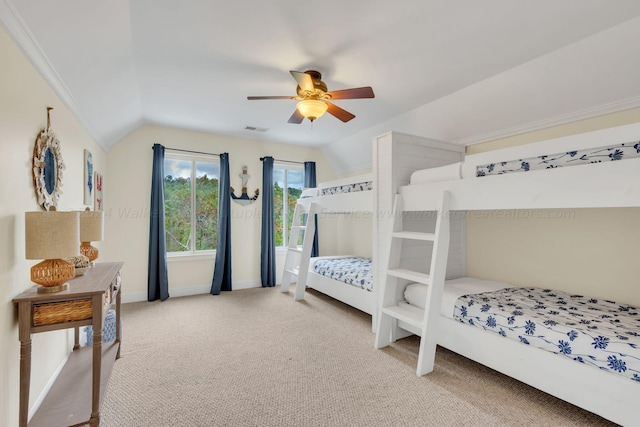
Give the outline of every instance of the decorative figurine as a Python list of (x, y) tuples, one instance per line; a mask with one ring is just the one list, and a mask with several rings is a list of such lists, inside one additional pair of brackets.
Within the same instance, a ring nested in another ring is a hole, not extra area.
[(247, 191), (247, 186), (248, 180), (250, 176), (247, 172), (247, 166), (243, 164), (242, 169), (242, 173), (238, 175), (242, 181), (242, 193), (239, 197), (234, 194), (235, 191), (233, 187), (230, 187), (231, 195), (232, 199), (237, 203), (245, 206), (254, 202), (258, 198), (259, 194), (259, 189), (256, 189), (253, 197), (249, 197)]

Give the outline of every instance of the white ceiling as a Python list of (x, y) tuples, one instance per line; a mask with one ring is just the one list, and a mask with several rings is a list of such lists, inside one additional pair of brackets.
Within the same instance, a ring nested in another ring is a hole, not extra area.
[[(86, 0), (0, 0), (0, 21), (100, 145), (107, 151), (133, 130), (146, 123), (303, 145), (322, 146), (346, 139), (399, 117), (410, 121), (414, 111), (431, 111), (428, 106), (445, 105), (449, 115), (463, 112), (471, 119), (483, 111), (469, 111), (467, 99), (474, 96), (470, 88), (491, 84), (493, 96), (500, 99), (526, 81), (528, 94), (544, 91), (547, 80), (562, 77), (568, 82), (579, 82), (584, 69), (563, 54), (551, 63), (554, 53), (575, 45), (573, 53), (581, 49), (579, 42), (592, 38), (591, 46), (598, 45), (599, 36), (640, 15), (640, 0), (417, 0), (394, 2), (387, 0), (327, 0), (315, 3), (290, 0), (237, 1), (201, 0), (113, 0), (105, 2)], [(296, 84), (288, 70), (320, 70), (329, 90), (372, 85), (376, 99), (334, 101), (357, 117), (345, 124), (327, 114), (312, 124), (292, 125), (286, 122), (296, 106), (293, 100), (247, 101), (247, 95), (295, 95)], [(613, 103), (640, 98), (640, 81), (637, 68), (615, 76), (615, 81), (587, 81), (588, 86), (565, 84), (566, 93), (552, 93), (563, 115), (592, 109), (603, 102)], [(531, 123), (533, 111), (513, 107), (461, 132), (457, 120), (441, 119), (437, 133), (463, 143), (472, 142), (475, 136)], [(637, 39), (615, 49), (623, 49), (622, 56), (640, 58)], [(245, 131), (245, 126), (268, 128), (266, 132)], [(526, 97), (516, 101), (520, 108), (527, 102)], [(613, 70), (617, 64), (599, 64)], [(518, 83), (509, 79), (518, 71)]]

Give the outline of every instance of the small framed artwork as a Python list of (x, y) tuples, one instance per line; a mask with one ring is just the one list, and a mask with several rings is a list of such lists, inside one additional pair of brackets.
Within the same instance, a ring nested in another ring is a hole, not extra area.
[(95, 198), (94, 211), (103, 211), (103, 190), (102, 192), (103, 184), (103, 178), (101, 174), (95, 171), (94, 183), (95, 189), (94, 194), (95, 192)]
[(85, 148), (84, 153), (84, 204), (89, 206), (94, 203), (94, 199), (93, 168), (92, 154), (87, 150)]

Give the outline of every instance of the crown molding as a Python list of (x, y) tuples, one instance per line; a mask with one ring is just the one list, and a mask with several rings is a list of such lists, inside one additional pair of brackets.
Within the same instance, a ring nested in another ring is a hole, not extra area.
[(512, 127), (481, 135), (462, 138), (454, 141), (454, 143), (466, 146), (492, 141), (521, 134), (540, 130), (556, 126), (563, 125), (577, 121), (588, 119), (608, 114), (615, 113), (630, 109), (640, 107), (640, 96), (637, 96), (582, 110), (567, 114), (555, 116), (550, 118), (518, 126)]
[(56, 71), (31, 32), (13, 5), (10, 0), (0, 0), (0, 21), (7, 32), (21, 50), (30, 61), (35, 68), (63, 102), (75, 116), (88, 133), (95, 139), (95, 134), (92, 130), (83, 114), (76, 100)]

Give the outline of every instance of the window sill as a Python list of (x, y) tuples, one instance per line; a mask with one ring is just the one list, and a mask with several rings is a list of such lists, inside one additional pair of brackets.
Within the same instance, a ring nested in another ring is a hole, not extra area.
[(193, 252), (185, 253), (173, 253), (167, 254), (167, 262), (197, 261), (211, 260), (215, 260), (216, 250), (212, 251), (205, 251), (197, 253), (191, 253)]

